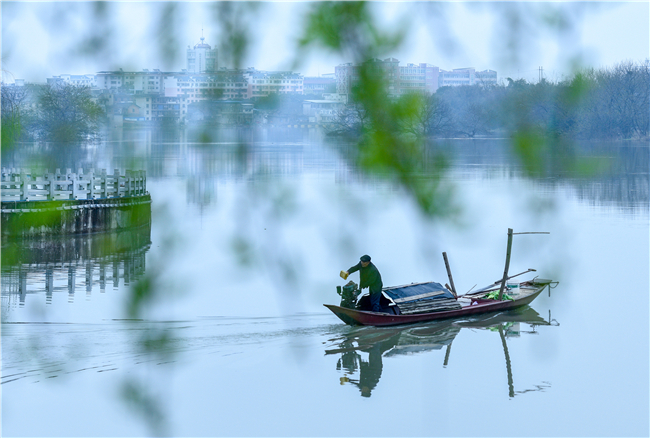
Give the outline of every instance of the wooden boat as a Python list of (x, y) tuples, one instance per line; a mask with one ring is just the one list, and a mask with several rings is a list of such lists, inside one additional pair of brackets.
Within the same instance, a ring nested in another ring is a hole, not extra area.
[(486, 287), (459, 297), (456, 293), (446, 252), (442, 254), (451, 286), (430, 282), (391, 287), (382, 289), (381, 305), (385, 312), (370, 312), (369, 296), (362, 296), (357, 303), (359, 291), (353, 281), (342, 287), (336, 287), (342, 298), (340, 306), (324, 304), (329, 309), (346, 324), (357, 325), (386, 326), (424, 322), (450, 318), (456, 318), (485, 313), (513, 309), (527, 305), (533, 301), (546, 287), (551, 287), (552, 280), (535, 279), (519, 283), (507, 283), (510, 279), (536, 270), (532, 269), (512, 276), (508, 274), (513, 236), (519, 234), (549, 234), (533, 232), (514, 233), (512, 229), (508, 229), (508, 238), (504, 273), (501, 279)]
[[(549, 280), (534, 279), (534, 280), (514, 284), (510, 284), (506, 292), (512, 299), (501, 300), (483, 298), (483, 296), (500, 289), (500, 285), (492, 285), (474, 292), (458, 297), (457, 301), (458, 305), (456, 309), (404, 314), (399, 311), (393, 311), (389, 313), (383, 313), (324, 304), (330, 310), (346, 324), (353, 325), (386, 326), (424, 322), (452, 318), (456, 318), (485, 313), (513, 309), (530, 304), (543, 290), (553, 282)], [(430, 282), (398, 287), (405, 289), (418, 286), (427, 285), (438, 288), (443, 288), (438, 283)], [(383, 292), (384, 299), (391, 288), (386, 288)], [(399, 302), (388, 307), (400, 307)]]

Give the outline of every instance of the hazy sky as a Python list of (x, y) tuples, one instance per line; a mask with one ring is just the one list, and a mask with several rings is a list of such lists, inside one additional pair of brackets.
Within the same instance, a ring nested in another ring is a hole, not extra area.
[[(179, 2), (170, 19), (160, 24), (169, 4), (161, 2), (106, 2), (99, 4), (84, 2), (12, 2), (2, 1), (2, 60), (3, 80), (18, 78), (44, 83), (45, 78), (65, 73), (80, 74), (114, 69), (135, 70), (158, 68), (165, 71), (176, 71), (185, 68), (185, 48), (199, 42), (202, 27), (207, 43), (220, 48), (219, 65), (229, 67), (224, 50), (221, 22), (231, 22), (236, 27), (248, 26), (251, 44), (242, 66), (266, 70), (290, 70), (296, 58), (295, 41), (301, 30), (302, 16), (313, 4), (306, 2), (260, 2), (252, 14), (228, 19), (207, 2)], [(401, 48), (385, 55), (399, 59), (401, 64), (426, 62), (447, 70), (462, 67), (497, 70), (499, 77), (522, 77), (528, 80), (538, 80), (538, 67), (543, 66), (547, 78), (560, 79), (576, 66), (610, 66), (625, 60), (641, 61), (649, 57), (650, 13), (648, 1), (627, 3), (509, 2), (494, 3), (486, 2), (425, 2), (411, 3), (373, 2), (371, 6), (382, 29), (392, 29), (399, 23), (407, 23), (409, 34)], [(341, 55), (315, 50), (302, 60), (295, 70), (310, 76), (334, 71), (336, 64), (354, 61)], [(233, 4), (236, 11), (241, 5)]]

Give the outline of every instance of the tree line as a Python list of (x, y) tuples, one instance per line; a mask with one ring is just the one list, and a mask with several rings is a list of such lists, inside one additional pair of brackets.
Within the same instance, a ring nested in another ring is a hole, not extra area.
[[(428, 95), (412, 94), (402, 96), (386, 107), (396, 115), (395, 129), (419, 137), (465, 137), (509, 135), (518, 132), (534, 132), (542, 136), (587, 139), (644, 139), (648, 137), (650, 125), (650, 72), (648, 60), (641, 62), (623, 62), (611, 68), (595, 69), (586, 69), (565, 80), (554, 82), (544, 79), (536, 83), (508, 78), (500, 85), (477, 85), (439, 88), (436, 93)], [(329, 129), (330, 134), (366, 134), (371, 127), (368, 123), (368, 110), (355, 95), (354, 89), (352, 101), (337, 114), (336, 121)]]

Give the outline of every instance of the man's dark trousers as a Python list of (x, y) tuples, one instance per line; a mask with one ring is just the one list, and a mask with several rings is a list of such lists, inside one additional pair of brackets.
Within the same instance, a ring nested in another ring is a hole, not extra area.
[(371, 291), (369, 295), (370, 300), (371, 308), (373, 312), (382, 312), (382, 310), (380, 302), (381, 296), (381, 292), (373, 292)]

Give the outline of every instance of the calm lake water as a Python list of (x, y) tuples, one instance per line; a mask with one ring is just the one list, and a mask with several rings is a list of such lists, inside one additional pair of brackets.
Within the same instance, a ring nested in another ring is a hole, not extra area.
[[(166, 133), (127, 129), (114, 132), (104, 145), (57, 149), (31, 149), (3, 156), (3, 166), (21, 166), (46, 156), (51, 167), (146, 168), (153, 204), (152, 228), (51, 241), (2, 242), (20, 247), (21, 265), (2, 269), (2, 436), (589, 436), (649, 436), (649, 151), (647, 143), (582, 144), (580, 153), (606, 164), (604, 173), (586, 178), (562, 169), (527, 179), (503, 140), (456, 140), (441, 143), (438, 148), (450, 154), (450, 166), (442, 180), (441, 193), (452, 194), (454, 215), (432, 219), (422, 214), (407, 192), (382, 179), (362, 176), (339, 155), (344, 145), (329, 145), (318, 133), (297, 130), (196, 133), (191, 130)], [(386, 286), (431, 280), (448, 282), (441, 251), (447, 251), (457, 290), (464, 292), (493, 282), (502, 276), (508, 230), (550, 232), (550, 235), (515, 235), (510, 273), (536, 268), (536, 275), (560, 282), (521, 311), (393, 328), (347, 327), (321, 305), (338, 302), (339, 271), (355, 264), (361, 254), (371, 254)], [(134, 285), (142, 278), (151, 278), (155, 294), (138, 318), (130, 319), (125, 307)]]

